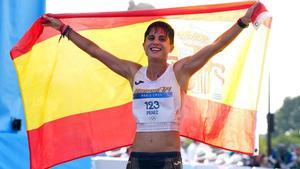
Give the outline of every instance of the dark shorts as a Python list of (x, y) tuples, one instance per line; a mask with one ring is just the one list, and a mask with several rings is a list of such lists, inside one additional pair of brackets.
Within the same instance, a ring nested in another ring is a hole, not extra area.
[(130, 155), (126, 169), (182, 169), (182, 161), (180, 152), (166, 152), (152, 153), (136, 152), (132, 152)]

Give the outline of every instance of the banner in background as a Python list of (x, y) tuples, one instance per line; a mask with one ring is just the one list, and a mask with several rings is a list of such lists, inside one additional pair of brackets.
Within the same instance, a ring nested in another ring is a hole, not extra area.
[[(43, 27), (39, 18), (12, 50), (11, 55), (17, 71), (24, 104), (30, 148), (31, 169), (47, 168), (72, 159), (95, 154), (116, 148), (131, 145), (135, 134), (135, 124), (131, 109), (132, 92), (128, 81), (114, 73), (101, 63), (82, 51), (66, 38), (58, 42), (59, 32), (51, 28)], [(225, 149), (246, 154), (252, 154), (254, 147), (254, 137), (258, 99), (264, 67), (266, 47), (270, 25), (266, 24), (256, 31), (252, 26), (246, 29), (224, 50), (212, 59), (199, 71), (192, 77), (187, 95), (184, 96), (183, 105), (184, 116), (180, 131), (180, 135)], [(157, 20), (165, 21), (172, 25), (175, 30), (175, 50), (170, 54), (169, 63), (193, 54), (204, 46), (212, 42), (222, 33), (235, 23), (239, 17), (243, 16), (246, 10), (254, 2), (239, 2), (235, 3), (138, 11), (53, 15), (106, 50), (120, 58), (146, 65), (147, 60), (142, 47), (144, 32), (149, 24)]]

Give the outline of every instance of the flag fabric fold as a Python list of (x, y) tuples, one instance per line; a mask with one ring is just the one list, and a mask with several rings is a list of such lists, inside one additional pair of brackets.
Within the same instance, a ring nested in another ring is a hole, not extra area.
[(251, 18), (251, 20), (253, 24), (253, 25), (257, 30), (261, 24), (265, 21), (266, 21), (268, 20), (266, 19), (271, 17), (271, 15), (264, 5), (261, 3), (259, 3), (257, 7), (255, 9)]
[[(135, 124), (131, 109), (132, 90), (127, 80), (110, 71), (106, 66), (86, 54), (65, 38), (58, 43), (60, 34), (51, 28), (42, 26), (42, 18), (36, 21), (10, 53), (17, 71), (23, 100), (30, 148), (31, 169), (47, 168), (80, 157), (96, 154), (119, 147), (131, 145), (135, 134)], [(191, 78), (189, 89), (183, 100), (182, 110), (184, 114), (180, 131), (181, 135), (216, 147), (247, 154), (253, 154), (257, 103), (264, 69), (265, 53), (270, 25), (265, 25), (257, 30), (250, 28), (246, 29), (223, 51), (212, 59)], [(169, 62), (173, 62), (194, 53), (202, 47), (210, 43), (238, 20), (254, 2), (237, 2), (232, 3), (163, 9), (136, 11), (78, 14), (57, 14), (52, 16), (59, 18), (65, 23), (106, 50), (120, 58), (146, 65), (147, 61), (142, 46), (144, 32), (149, 24), (155, 21), (160, 20), (167, 22), (175, 28), (175, 48), (169, 57)]]

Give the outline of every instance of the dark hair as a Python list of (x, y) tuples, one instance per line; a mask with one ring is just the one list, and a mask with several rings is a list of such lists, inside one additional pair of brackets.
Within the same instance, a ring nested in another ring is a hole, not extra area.
[(153, 29), (157, 29), (160, 28), (166, 32), (171, 44), (174, 44), (174, 31), (173, 29), (168, 23), (160, 21), (156, 21), (156, 22), (151, 23), (148, 27), (144, 35), (144, 43), (146, 39), (146, 37), (151, 33), (149, 32)]

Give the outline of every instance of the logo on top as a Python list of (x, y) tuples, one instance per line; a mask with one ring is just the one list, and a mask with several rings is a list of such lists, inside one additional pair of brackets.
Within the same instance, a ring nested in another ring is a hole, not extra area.
[(138, 85), (145, 82), (141, 80), (133, 82), (136, 84), (134, 85)]

